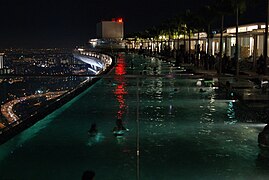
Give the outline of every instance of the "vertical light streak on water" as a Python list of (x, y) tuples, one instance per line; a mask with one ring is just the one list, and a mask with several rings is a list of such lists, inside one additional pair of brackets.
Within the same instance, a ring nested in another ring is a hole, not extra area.
[(136, 114), (136, 118), (137, 128), (136, 126), (137, 132), (137, 145), (136, 149), (137, 163), (137, 169), (136, 167), (137, 173), (137, 180), (141, 179), (140, 178), (140, 129), (139, 114), (140, 113), (139, 108), (139, 102), (140, 104), (139, 95), (140, 91), (139, 90), (139, 78), (135, 78), (137, 79), (137, 86), (136, 101), (137, 105), (136, 110), (137, 108)]

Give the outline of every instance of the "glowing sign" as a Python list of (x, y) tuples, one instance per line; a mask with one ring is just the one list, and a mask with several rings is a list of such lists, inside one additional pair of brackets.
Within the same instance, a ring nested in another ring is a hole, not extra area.
[(117, 18), (117, 22), (119, 23), (123, 23), (123, 18)]

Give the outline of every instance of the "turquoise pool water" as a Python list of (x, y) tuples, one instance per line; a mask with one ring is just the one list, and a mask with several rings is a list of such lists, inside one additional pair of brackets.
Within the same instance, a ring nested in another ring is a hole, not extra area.
[[(241, 112), (238, 103), (219, 98), (218, 94), (210, 87), (203, 88), (207, 92), (200, 93), (196, 83), (197, 79), (186, 77), (168, 63), (159, 61), (159, 59), (130, 54), (129, 55), (121, 54), (118, 58), (118, 64), (113, 71), (77, 97), (56, 111), (4, 144), (0, 146), (0, 179), (30, 180), (41, 179), (58, 180), (62, 179), (69, 180), (80, 179), (83, 172), (88, 169), (95, 171), (97, 180), (130, 180), (134, 179), (149, 180), (206, 179), (267, 179), (269, 175), (269, 160), (259, 157), (260, 151), (257, 145), (257, 136), (265, 124), (253, 123), (249, 120), (239, 119), (237, 113)], [(121, 118), (125, 127), (130, 130), (121, 137), (115, 137), (112, 132), (117, 118)], [(91, 138), (87, 132), (93, 122), (97, 124), (98, 132), (97, 136)]]

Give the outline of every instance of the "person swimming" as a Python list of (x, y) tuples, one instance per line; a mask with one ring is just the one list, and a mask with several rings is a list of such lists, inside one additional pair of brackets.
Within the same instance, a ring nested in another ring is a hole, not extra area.
[(207, 91), (205, 90), (201, 88), (200, 88), (199, 92), (202, 93)]
[(90, 126), (92, 127), (88, 130), (88, 132), (91, 136), (95, 136), (98, 132), (96, 123), (94, 123)]
[(126, 130), (127, 130), (123, 125), (123, 123), (121, 119), (117, 119), (116, 121), (116, 125), (113, 130), (113, 131)]
[(116, 125), (113, 129), (113, 134), (116, 136), (122, 136), (126, 130), (127, 131), (129, 130), (123, 126), (123, 124), (122, 119), (117, 119), (116, 121)]
[(269, 148), (269, 124), (267, 124), (262, 131), (262, 133), (261, 131), (258, 135), (258, 143), (259, 147), (265, 148)]

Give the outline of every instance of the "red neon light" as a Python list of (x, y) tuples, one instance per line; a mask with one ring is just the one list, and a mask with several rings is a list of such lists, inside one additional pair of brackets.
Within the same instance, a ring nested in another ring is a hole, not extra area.
[(117, 22), (119, 23), (123, 23), (123, 18), (117, 18)]

